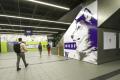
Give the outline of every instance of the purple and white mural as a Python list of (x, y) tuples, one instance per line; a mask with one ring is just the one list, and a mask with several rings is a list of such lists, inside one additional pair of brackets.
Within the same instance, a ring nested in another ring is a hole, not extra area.
[(68, 57), (84, 61), (92, 63), (97, 64), (97, 47), (98, 49), (97, 42), (97, 1), (94, 2), (90, 4), (91, 5), (86, 6), (80, 11), (67, 31), (64, 36), (64, 54), (66, 57), (66, 53)]

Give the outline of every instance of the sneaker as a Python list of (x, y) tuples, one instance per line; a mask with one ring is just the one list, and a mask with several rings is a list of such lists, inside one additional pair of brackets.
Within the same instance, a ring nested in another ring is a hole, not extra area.
[(29, 65), (27, 64), (24, 66), (27, 67)]
[(22, 68), (17, 68), (17, 71), (20, 71), (21, 69)]

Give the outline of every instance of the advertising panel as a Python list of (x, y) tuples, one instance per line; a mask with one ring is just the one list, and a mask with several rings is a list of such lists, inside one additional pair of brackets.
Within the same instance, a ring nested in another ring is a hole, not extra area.
[(70, 26), (66, 32), (64, 36), (64, 56), (66, 56), (66, 55), (71, 58), (92, 63), (97, 64), (97, 1), (94, 2), (87, 6), (84, 6), (78, 14), (71, 25)]
[(104, 32), (104, 49), (116, 49), (116, 33), (112, 32)]

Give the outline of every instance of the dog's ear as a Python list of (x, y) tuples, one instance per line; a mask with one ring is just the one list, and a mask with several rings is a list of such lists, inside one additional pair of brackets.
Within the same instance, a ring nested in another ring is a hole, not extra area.
[(87, 8), (85, 8), (84, 11), (88, 11), (91, 15), (93, 13)]

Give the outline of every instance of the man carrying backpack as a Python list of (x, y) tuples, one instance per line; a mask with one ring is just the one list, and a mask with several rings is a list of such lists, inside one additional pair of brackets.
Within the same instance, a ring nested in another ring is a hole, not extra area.
[(17, 64), (16, 62), (17, 67), (17, 71), (21, 70), (21, 68), (19, 68), (20, 59), (22, 58), (23, 61), (26, 68), (28, 65), (28, 63), (26, 63), (25, 54), (25, 52), (27, 52), (26, 46), (24, 42), (23, 43), (22, 38), (18, 38), (18, 40), (19, 42), (15, 44), (14, 45), (14, 51), (16, 52), (17, 56)]

